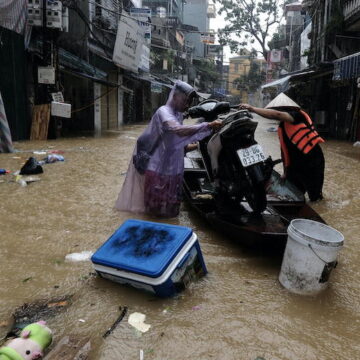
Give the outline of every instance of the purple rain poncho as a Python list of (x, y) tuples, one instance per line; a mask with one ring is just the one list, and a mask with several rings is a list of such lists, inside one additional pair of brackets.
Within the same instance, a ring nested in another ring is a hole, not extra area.
[(212, 133), (208, 123), (204, 123), (193, 125), (183, 125), (183, 116), (181, 112), (177, 111), (178, 105), (174, 94), (176, 86), (181, 86), (185, 97), (189, 96), (194, 90), (191, 86), (185, 83), (178, 81), (171, 92), (166, 105), (162, 106), (156, 111), (147, 127), (139, 138), (134, 150), (133, 157), (140, 149), (151, 156), (144, 174), (139, 174), (131, 160), (130, 162), (125, 180), (115, 205), (118, 210), (128, 211), (138, 213), (146, 213), (150, 215), (162, 217), (174, 217), (178, 215), (181, 201), (183, 173), (184, 167), (184, 147), (191, 143), (201, 140)]

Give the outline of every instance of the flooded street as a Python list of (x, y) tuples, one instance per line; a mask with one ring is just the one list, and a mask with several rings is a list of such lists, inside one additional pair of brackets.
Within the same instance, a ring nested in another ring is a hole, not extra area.
[[(347, 142), (329, 141), (322, 145), (326, 161), (324, 193), (325, 200), (312, 206), (329, 225), (342, 232), (345, 238), (345, 245), (339, 256), (339, 265), (331, 274), (329, 288), (316, 297), (305, 297), (289, 293), (278, 281), (282, 258), (251, 252), (213, 230), (183, 203), (179, 218), (168, 223), (192, 227), (197, 234), (209, 274), (173, 299), (164, 299), (93, 276), (92, 262), (76, 262), (64, 261), (67, 254), (94, 251), (128, 218), (159, 221), (153, 218), (118, 212), (113, 207), (125, 176), (131, 151), (144, 125), (128, 125), (118, 132), (109, 132), (100, 138), (82, 137), (39, 142), (29, 141), (14, 143), (18, 153), (0, 155), (0, 167), (13, 171), (19, 170), (28, 157), (34, 156), (39, 160), (45, 156), (31, 153), (40, 150), (62, 150), (66, 161), (43, 165), (44, 173), (36, 176), (42, 179), (22, 188), (11, 175), (0, 176), (1, 258), (0, 323), (7, 320), (14, 309), (27, 302), (73, 295), (70, 306), (47, 321), (54, 334), (53, 346), (67, 334), (83, 339), (90, 339), (92, 348), (90, 359), (131, 360), (139, 359), (140, 350), (144, 351), (144, 360), (183, 360), (188, 359), (255, 360), (257, 356), (269, 360), (301, 360), (359, 359), (360, 355), (359, 330), (360, 324), (360, 281), (358, 268), (360, 219), (360, 149)], [(279, 158), (279, 146), (276, 132), (266, 131), (277, 124), (269, 120), (261, 120), (255, 138), (274, 159)], [(134, 312), (144, 313), (151, 329), (142, 335), (127, 323), (128, 315)], [(128, 306), (128, 313), (110, 336), (103, 340), (103, 335), (119, 316), (119, 307)]]

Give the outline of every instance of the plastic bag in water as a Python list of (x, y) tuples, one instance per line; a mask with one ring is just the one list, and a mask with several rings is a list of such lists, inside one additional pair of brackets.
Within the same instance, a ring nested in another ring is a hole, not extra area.
[(27, 175), (43, 173), (43, 169), (41, 165), (40, 165), (34, 157), (30, 157), (23, 166), (20, 171), (20, 175)]
[(44, 163), (53, 163), (59, 161), (63, 161), (65, 160), (63, 156), (58, 154), (51, 154), (47, 155), (43, 160), (46, 162)]

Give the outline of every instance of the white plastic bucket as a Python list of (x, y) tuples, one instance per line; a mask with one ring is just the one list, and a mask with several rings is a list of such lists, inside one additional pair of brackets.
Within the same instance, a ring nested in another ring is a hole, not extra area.
[(343, 246), (344, 238), (340, 232), (325, 224), (310, 220), (302, 219), (293, 219), (287, 229), (288, 237), (279, 277), (280, 283), (288, 290), (295, 293), (307, 295), (313, 295), (318, 293), (327, 287), (330, 274), (332, 270), (337, 264), (337, 255)]

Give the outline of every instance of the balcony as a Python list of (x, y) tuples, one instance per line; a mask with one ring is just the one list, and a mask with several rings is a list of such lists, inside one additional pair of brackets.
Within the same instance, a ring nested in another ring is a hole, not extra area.
[(360, 0), (345, 0), (343, 10), (344, 19), (346, 24), (347, 30), (352, 31), (356, 31), (360, 30)]
[(208, 4), (207, 11), (207, 17), (210, 18), (215, 18), (216, 16), (216, 9), (214, 4)]
[(180, 21), (178, 17), (174, 16), (169, 16), (168, 18), (167, 16), (166, 23), (168, 26), (178, 28), (180, 25)]
[(166, 39), (158, 37), (156, 37), (152, 36), (151, 41), (151, 45), (156, 47), (165, 48), (170, 48), (170, 41)]

